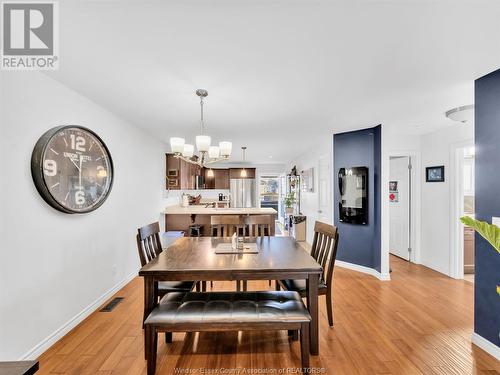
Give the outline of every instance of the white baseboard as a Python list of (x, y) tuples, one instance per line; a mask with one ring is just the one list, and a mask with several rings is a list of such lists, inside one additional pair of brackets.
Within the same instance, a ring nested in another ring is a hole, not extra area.
[(497, 346), (483, 337), (476, 333), (473, 333), (471, 339), (472, 343), (480, 348), (498, 360), (500, 360), (500, 347)]
[(335, 262), (335, 266), (337, 266), (348, 269), (367, 274), (371, 275), (377, 278), (382, 281), (389, 281), (390, 279), (390, 274), (383, 274), (374, 269), (368, 267), (355, 264), (343, 261), (337, 260)]
[(113, 295), (138, 275), (138, 271), (135, 271), (129, 275), (105, 293), (79, 313), (55, 331), (22, 356), (19, 360), (34, 360), (47, 350), (54, 344), (91, 314)]

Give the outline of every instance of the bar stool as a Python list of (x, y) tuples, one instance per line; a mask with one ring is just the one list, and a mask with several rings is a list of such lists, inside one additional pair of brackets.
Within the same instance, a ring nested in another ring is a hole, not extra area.
[(231, 237), (234, 233), (245, 235), (245, 224), (243, 224), (239, 215), (215, 215), (211, 217), (211, 235), (213, 236), (215, 232), (215, 237)]
[[(245, 225), (242, 221), (239, 215), (212, 215), (211, 218), (211, 227), (210, 232), (212, 236), (219, 237), (231, 237), (235, 232), (239, 235), (245, 235)], [(239, 279), (236, 283), (238, 292), (242, 288)], [(211, 281), (211, 287), (213, 284)]]
[(201, 237), (203, 232), (203, 225), (195, 224), (193, 224), (189, 226), (188, 235), (190, 237)]

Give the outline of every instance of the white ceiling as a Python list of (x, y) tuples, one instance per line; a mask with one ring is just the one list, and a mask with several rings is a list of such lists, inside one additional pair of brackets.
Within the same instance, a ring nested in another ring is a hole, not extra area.
[(444, 117), (445, 110), (473, 102), (473, 80), (500, 67), (500, 2), (496, 0), (419, 0), (371, 0), (325, 1), (301, 0), (69, 1), (60, 1), (60, 70), (48, 74), (166, 142), (172, 136), (194, 137), (198, 131), (199, 119), (198, 98), (194, 95), (195, 88), (206, 88), (209, 92), (205, 108), (207, 131), (215, 142), (224, 139), (232, 141), (235, 149), (233, 161), (241, 159), (240, 145), (248, 146), (248, 160), (259, 163), (286, 162), (313, 146), (315, 141), (336, 132), (382, 124), (398, 132), (424, 133), (452, 123)]

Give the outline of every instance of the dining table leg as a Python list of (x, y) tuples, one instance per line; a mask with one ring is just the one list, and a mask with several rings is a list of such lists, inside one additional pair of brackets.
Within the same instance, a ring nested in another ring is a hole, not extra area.
[(313, 355), (319, 355), (319, 325), (318, 298), (318, 294), (319, 274), (310, 274), (306, 282), (307, 286), (307, 307), (311, 316), (310, 331), (310, 353)]
[[(155, 304), (155, 282), (153, 277), (144, 277), (144, 314), (143, 329), (144, 327), (144, 321), (149, 315), (153, 309)], [(146, 358), (147, 351), (145, 347), (144, 353)], [(145, 344), (146, 346), (146, 341)]]

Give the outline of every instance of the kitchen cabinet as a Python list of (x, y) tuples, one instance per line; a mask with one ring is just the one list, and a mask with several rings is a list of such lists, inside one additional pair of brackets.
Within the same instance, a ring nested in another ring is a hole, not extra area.
[[(213, 177), (208, 176), (209, 168), (203, 168), (199, 166), (174, 157), (172, 154), (166, 154), (166, 188), (172, 190), (187, 190), (204, 189), (229, 189), (230, 185), (230, 169), (211, 169), (214, 173)], [(196, 179), (202, 176), (204, 181), (203, 186), (197, 186)]]
[(230, 187), (229, 170), (227, 169), (218, 169), (214, 170), (214, 176), (215, 184), (214, 188), (217, 189), (229, 189)]
[(210, 169), (206, 167), (205, 172), (205, 189), (216, 189), (220, 190), (225, 189), (229, 189), (230, 184), (229, 179), (229, 169), (212, 169), (213, 173), (212, 178), (208, 173)]
[(464, 274), (473, 274), (475, 270), (474, 252), (475, 244), (475, 233), (473, 229), (469, 227), (464, 227)]
[(196, 186), (196, 176), (203, 176), (204, 172), (200, 166), (190, 163), (178, 158), (176, 158), (171, 154), (166, 154), (166, 188), (172, 190), (193, 190)]
[[(230, 179), (239, 179), (244, 178), (246, 177), (241, 177), (241, 172), (243, 168), (231, 168), (230, 167), (229, 172)], [(256, 175), (256, 169), (254, 168), (245, 168), (247, 176), (246, 178), (249, 179), (255, 179)]]

